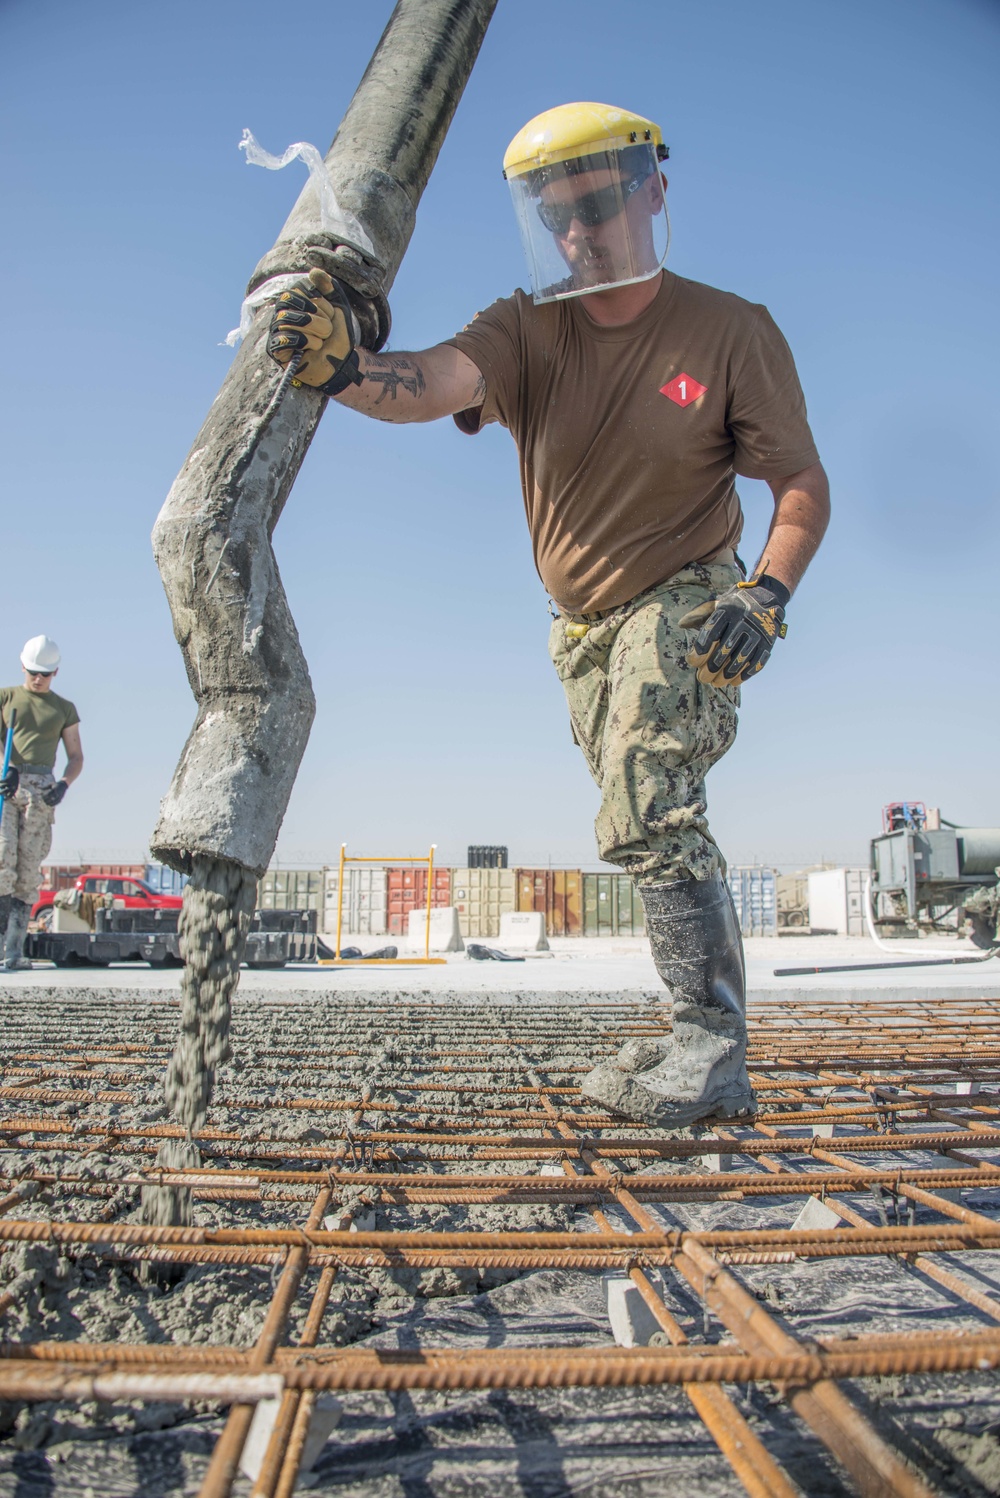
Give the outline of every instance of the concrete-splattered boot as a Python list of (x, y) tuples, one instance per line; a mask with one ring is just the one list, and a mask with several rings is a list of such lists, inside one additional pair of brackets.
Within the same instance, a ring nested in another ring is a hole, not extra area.
[(583, 1096), (638, 1122), (679, 1129), (711, 1116), (730, 1119), (753, 1114), (755, 1103), (746, 1069), (745, 982), (742, 940), (728, 887), (720, 875), (708, 881), (687, 880), (641, 889), (652, 953), (658, 972), (672, 995), (672, 1035), (662, 1041), (638, 1040), (627, 1043), (615, 1060), (600, 1064), (583, 1080)]
[(4, 971), (30, 970), (33, 965), (23, 954), (24, 945), (30, 914), (30, 907), (26, 902), (10, 897), (10, 911), (6, 927)]

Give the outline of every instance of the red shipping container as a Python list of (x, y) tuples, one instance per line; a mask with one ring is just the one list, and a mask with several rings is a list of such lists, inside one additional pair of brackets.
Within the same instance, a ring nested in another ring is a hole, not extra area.
[(535, 911), (545, 914), (547, 934), (551, 936), (580, 936), (583, 930), (581, 889), (582, 885), (581, 872), (576, 869), (530, 869), (520, 868), (515, 871), (515, 895), (517, 911)]
[(80, 876), (129, 878), (145, 880), (145, 864), (135, 864), (88, 864), (71, 866), (47, 865), (42, 866), (43, 887), (57, 890), (72, 887)]
[[(405, 936), (408, 930), (408, 913), (414, 909), (427, 909), (427, 869), (419, 867), (387, 867), (387, 928), (390, 935)], [(446, 907), (451, 904), (451, 870), (447, 868), (436, 868), (433, 873), (431, 896), (431, 906)]]
[(42, 865), (42, 888), (58, 890), (71, 887), (77, 878), (86, 872), (85, 866), (81, 865), (74, 866)]

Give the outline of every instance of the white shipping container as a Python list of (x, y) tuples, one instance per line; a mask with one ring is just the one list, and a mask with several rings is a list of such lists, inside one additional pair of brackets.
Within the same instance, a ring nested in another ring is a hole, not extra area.
[(772, 869), (756, 866), (729, 866), (727, 877), (742, 935), (746, 937), (776, 936), (778, 930), (776, 876)]
[(808, 876), (809, 894), (809, 920), (811, 929), (824, 930), (852, 936), (863, 936), (866, 931), (864, 911), (864, 890), (869, 871), (863, 868), (848, 868), (844, 867), (810, 872)]
[[(385, 866), (349, 865), (345, 867), (345, 887), (342, 912), (342, 934), (380, 936), (387, 933), (387, 874)], [(336, 936), (340, 895), (338, 866), (327, 869), (325, 885), (322, 930), (325, 935)]]
[(460, 930), (463, 937), (495, 937), (499, 935), (501, 915), (515, 911), (516, 887), (513, 869), (480, 868), (457, 868), (452, 871), (452, 901), (458, 912)]

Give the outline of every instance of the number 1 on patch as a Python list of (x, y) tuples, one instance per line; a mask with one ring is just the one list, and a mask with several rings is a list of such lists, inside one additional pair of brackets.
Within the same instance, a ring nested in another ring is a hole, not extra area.
[(686, 407), (696, 401), (706, 393), (707, 388), (692, 376), (688, 375), (686, 371), (682, 371), (660, 389), (660, 393), (682, 408)]

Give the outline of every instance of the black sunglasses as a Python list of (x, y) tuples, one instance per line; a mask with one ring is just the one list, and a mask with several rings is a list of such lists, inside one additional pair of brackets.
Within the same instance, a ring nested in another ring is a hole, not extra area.
[(548, 203), (540, 200), (536, 206), (539, 217), (545, 228), (551, 232), (562, 235), (567, 231), (572, 220), (576, 219), (586, 227), (594, 227), (618, 215), (627, 201), (650, 173), (645, 173), (627, 180), (613, 183), (567, 202)]
[(55, 673), (52, 671), (39, 671), (26, 668), (25, 667), (26, 673), (34, 677), (49, 678)]

